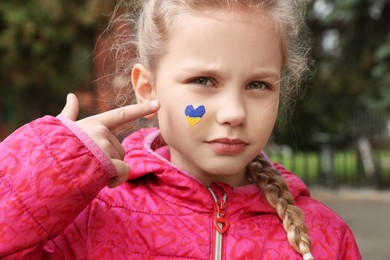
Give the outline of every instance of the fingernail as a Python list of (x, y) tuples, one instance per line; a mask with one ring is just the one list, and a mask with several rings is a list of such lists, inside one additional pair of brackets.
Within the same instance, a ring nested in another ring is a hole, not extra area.
[(156, 100), (152, 100), (151, 102), (150, 100), (150, 105), (153, 109), (157, 109), (159, 106), (159, 102)]

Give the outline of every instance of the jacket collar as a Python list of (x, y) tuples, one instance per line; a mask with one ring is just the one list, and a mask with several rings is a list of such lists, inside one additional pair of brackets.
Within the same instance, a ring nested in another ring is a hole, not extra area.
[[(126, 151), (125, 160), (130, 164), (131, 170), (129, 181), (137, 180), (143, 177), (150, 176), (146, 182), (153, 191), (158, 193), (175, 203), (185, 206), (191, 205), (191, 208), (198, 211), (207, 210), (212, 210), (213, 204), (213, 198), (205, 185), (189, 173), (170, 162), (168, 147), (161, 143), (160, 132), (157, 128), (146, 128), (134, 133), (127, 137), (123, 142)], [(222, 183), (213, 183), (210, 187), (220, 198), (225, 193), (227, 194), (229, 207), (229, 215), (242, 214), (265, 213), (274, 213), (274, 209), (269, 206), (262, 193), (255, 184), (239, 187), (235, 187)], [(281, 165), (274, 163), (274, 167), (280, 171), (287, 182), (291, 192), (295, 199), (300, 196), (309, 196), (309, 191), (302, 181), (295, 175), (290, 172), (285, 170)]]

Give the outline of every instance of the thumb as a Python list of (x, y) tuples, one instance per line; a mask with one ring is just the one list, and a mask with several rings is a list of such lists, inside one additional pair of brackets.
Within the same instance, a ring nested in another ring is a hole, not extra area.
[(70, 93), (67, 95), (66, 104), (61, 113), (61, 114), (70, 119), (73, 121), (76, 121), (79, 111), (79, 102), (77, 96), (72, 93)]

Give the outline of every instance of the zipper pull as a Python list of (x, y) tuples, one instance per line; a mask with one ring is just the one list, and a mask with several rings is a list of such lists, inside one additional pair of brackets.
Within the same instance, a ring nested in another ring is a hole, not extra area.
[(223, 199), (224, 200), (219, 200), (215, 202), (214, 206), (215, 210), (214, 220), (213, 223), (217, 231), (221, 234), (222, 234), (226, 233), (230, 226), (230, 224), (224, 217), (224, 215), (226, 207), (226, 193)]

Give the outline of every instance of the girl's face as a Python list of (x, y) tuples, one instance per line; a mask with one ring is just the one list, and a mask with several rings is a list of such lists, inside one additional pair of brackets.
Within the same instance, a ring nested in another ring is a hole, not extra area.
[(282, 62), (281, 44), (280, 37), (266, 15), (259, 19), (259, 14), (221, 13), (212, 13), (187, 13), (179, 15), (169, 38), (164, 54), (159, 60), (155, 75), (153, 97), (161, 102), (161, 108), (158, 113), (159, 126), (164, 139), (169, 146), (172, 162), (196, 177), (208, 185), (215, 180), (237, 186), (246, 184), (245, 167), (265, 146), (271, 134), (277, 115), (280, 90), (280, 81)]

